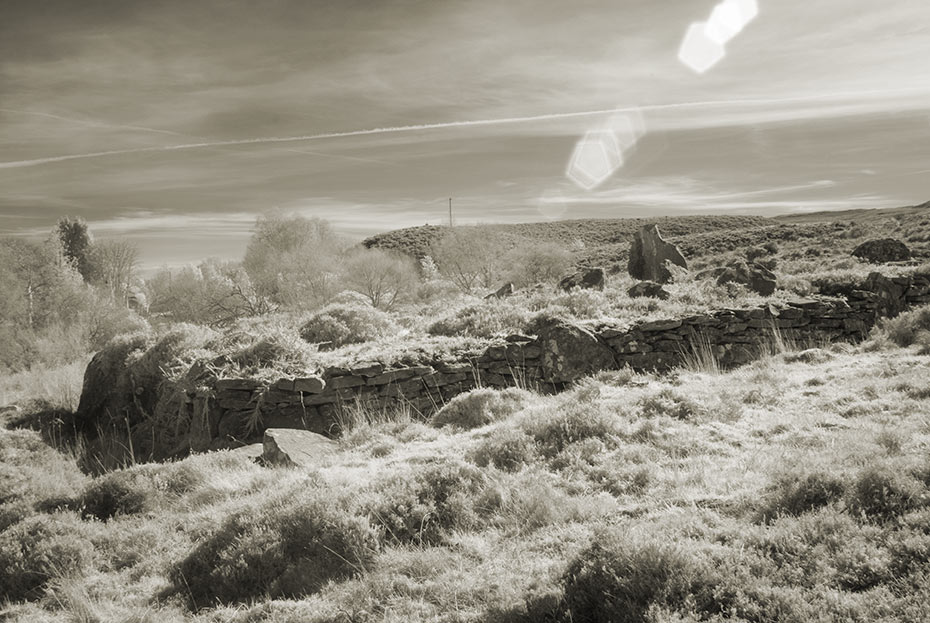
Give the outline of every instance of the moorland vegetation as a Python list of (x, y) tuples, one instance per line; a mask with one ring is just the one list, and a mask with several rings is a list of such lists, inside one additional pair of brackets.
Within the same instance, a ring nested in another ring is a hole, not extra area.
[[(629, 297), (625, 266), (630, 234), (642, 224), (619, 220), (401, 230), (351, 245), (323, 222), (274, 212), (260, 218), (242, 262), (210, 261), (141, 277), (131, 245), (93, 241), (85, 222), (64, 218), (45, 242), (1, 239), (0, 406), (6, 405), (0, 435), (0, 608), (11, 621), (451, 621), (930, 621), (930, 311), (921, 307), (881, 322), (862, 344), (781, 344), (753, 363), (728, 372), (699, 357), (668, 373), (601, 372), (554, 396), (528, 388), (476, 389), (456, 397), (426, 421), (409, 410), (358, 413), (341, 425), (337, 451), (311, 469), (261, 466), (236, 449), (204, 453), (162, 463), (89, 464), (85, 439), (45, 425), (74, 413), (89, 355), (115, 340), (168, 344), (180, 362), (204, 353), (234, 353), (226, 365), (250, 372), (331, 366), (361, 350), (372, 358), (401, 358), (412, 350), (442, 351), (525, 330), (541, 313), (583, 322), (607, 318), (631, 322), (810, 295), (867, 277), (877, 267), (850, 255), (866, 239), (890, 237), (907, 242), (914, 260), (878, 269), (887, 275), (916, 270), (930, 257), (930, 216), (916, 209), (791, 221), (737, 217), (658, 220), (661, 231), (689, 257), (689, 269), (674, 270), (668, 300)], [(763, 262), (778, 275), (778, 290), (765, 298), (738, 285), (695, 279), (696, 272), (735, 259)], [(560, 291), (555, 283), (574, 267), (593, 264), (608, 269), (605, 289)], [(483, 298), (505, 281), (517, 290), (508, 298)]]

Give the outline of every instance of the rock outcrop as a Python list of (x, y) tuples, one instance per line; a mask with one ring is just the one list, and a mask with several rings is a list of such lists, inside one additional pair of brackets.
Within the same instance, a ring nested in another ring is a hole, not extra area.
[(670, 293), (659, 284), (651, 281), (642, 281), (629, 288), (627, 292), (631, 298), (654, 298), (666, 300), (670, 297)]
[(597, 371), (616, 368), (616, 362), (613, 352), (607, 344), (599, 339), (594, 333), (583, 327), (560, 318), (540, 318), (530, 330), (537, 335), (537, 344), (542, 350), (542, 380), (553, 383), (567, 383)]
[(270, 428), (265, 430), (262, 445), (261, 461), (267, 465), (271, 465), (309, 467), (319, 465), (337, 450), (338, 444), (331, 439), (310, 431), (290, 428)]
[(911, 253), (908, 247), (900, 240), (890, 239), (878, 239), (866, 241), (859, 245), (852, 251), (852, 255), (867, 262), (876, 264), (900, 261), (905, 261), (911, 259)]
[(567, 292), (575, 288), (603, 290), (605, 285), (605, 274), (603, 268), (591, 267), (586, 267), (580, 269), (574, 273), (561, 279), (558, 285), (560, 289)]
[(670, 282), (671, 274), (666, 265), (667, 261), (687, 269), (687, 262), (677, 247), (662, 238), (656, 225), (645, 225), (634, 236), (631, 246), (628, 264), (628, 271), (631, 276), (640, 280), (656, 282), (662, 284)]
[(741, 261), (736, 261), (721, 270), (716, 278), (717, 284), (736, 283), (746, 285), (750, 290), (767, 297), (775, 292), (777, 284), (776, 276), (768, 269), (756, 263), (751, 264)]

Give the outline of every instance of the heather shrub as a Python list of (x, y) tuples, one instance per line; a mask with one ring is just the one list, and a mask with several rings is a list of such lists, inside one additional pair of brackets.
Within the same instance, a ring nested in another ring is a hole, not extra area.
[(624, 542), (622, 535), (602, 535), (572, 561), (563, 577), (564, 591), (564, 602), (569, 614), (569, 620), (581, 622), (642, 623), (653, 606), (681, 604), (689, 593), (697, 571), (691, 561), (672, 547), (655, 543), (640, 544)]
[(373, 485), (369, 500), (365, 505), (371, 522), (382, 529), (386, 537), (398, 543), (414, 543), (424, 545), (435, 545), (442, 542), (446, 534), (455, 529), (476, 525), (478, 518), (475, 507), (475, 501), (484, 485), (484, 478), (479, 470), (466, 464), (453, 461), (437, 461), (414, 467), (415, 472), (400, 478), (395, 477)]
[(128, 470), (123, 470), (109, 473), (96, 479), (87, 486), (81, 496), (81, 504), (85, 518), (91, 516), (104, 521), (118, 515), (129, 515), (144, 512), (152, 508), (154, 501), (154, 493), (147, 482)]
[(467, 336), (488, 338), (500, 334), (508, 334), (522, 332), (530, 316), (529, 312), (523, 307), (506, 300), (491, 299), (463, 307), (439, 319), (427, 328), (427, 332), (431, 335), (452, 337), (457, 336)]
[(905, 312), (894, 318), (882, 320), (879, 326), (881, 331), (885, 332), (896, 345), (906, 347), (923, 340), (922, 332), (930, 330), (930, 306), (923, 306), (918, 308)]
[(779, 515), (790, 515), (797, 516), (823, 507), (842, 500), (845, 492), (845, 483), (840, 479), (830, 474), (822, 472), (814, 472), (806, 474), (798, 473), (786, 474), (777, 479), (770, 489), (769, 498), (764, 505), (762, 513), (763, 520)]
[(602, 406), (596, 403), (567, 401), (554, 405), (550, 405), (527, 414), (520, 423), (525, 432), (535, 439), (540, 453), (547, 458), (555, 457), (570, 444), (588, 439), (598, 439), (611, 444), (621, 436), (616, 420), (603, 410)]
[(346, 502), (333, 492), (310, 488), (300, 488), (231, 515), (171, 571), (171, 579), (177, 592), (188, 597), (193, 607), (202, 607), (210, 604), (246, 602), (266, 595), (272, 598), (296, 598), (316, 592), (326, 582), (350, 577), (359, 573), (371, 562), (379, 546), (376, 532), (364, 517), (355, 514)]
[(523, 409), (534, 398), (530, 392), (516, 388), (508, 388), (501, 390), (486, 388), (479, 388), (456, 396), (432, 417), (431, 424), (437, 427), (449, 425), (461, 429), (477, 428), (493, 422), (502, 420)]
[(50, 515), (33, 515), (0, 532), (0, 595), (9, 600), (33, 599), (40, 596), (43, 588), (50, 579), (82, 574), (88, 570), (94, 561), (94, 550), (84, 525), (77, 516), (71, 513), (61, 513)]
[(333, 349), (348, 344), (362, 343), (391, 335), (400, 329), (388, 314), (369, 305), (339, 304), (330, 304), (317, 312), (300, 328), (300, 336), (304, 341), (318, 345), (322, 348)]
[(665, 388), (655, 393), (645, 396), (638, 402), (644, 416), (651, 417), (664, 415), (674, 418), (684, 420), (692, 419), (701, 412), (701, 407), (694, 401), (669, 388)]
[(866, 518), (881, 521), (892, 520), (925, 503), (927, 496), (926, 489), (910, 474), (901, 473), (888, 467), (872, 467), (861, 472), (854, 483), (850, 493), (849, 506), (852, 511)]
[(485, 467), (492, 465), (501, 470), (511, 472), (520, 470), (523, 466), (532, 462), (536, 456), (535, 440), (520, 429), (508, 428), (499, 428), (481, 440), (475, 448), (469, 453), (468, 458), (478, 466)]

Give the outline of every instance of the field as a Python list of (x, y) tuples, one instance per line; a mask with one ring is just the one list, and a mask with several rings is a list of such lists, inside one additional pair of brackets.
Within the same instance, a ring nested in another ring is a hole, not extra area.
[[(87, 439), (68, 430), (80, 393), (86, 356), (62, 365), (39, 365), (0, 377), (0, 405), (19, 405), (0, 414), (0, 609), (5, 620), (32, 622), (391, 622), (689, 622), (928, 621), (930, 611), (930, 312), (925, 306), (880, 323), (862, 344), (773, 344), (768, 354), (743, 367), (721, 372), (708, 354), (664, 375), (611, 370), (580, 380), (562, 394), (480, 388), (456, 397), (430, 419), (415, 418), (409, 410), (365, 411), (343, 421), (336, 452), (312, 467), (262, 467), (247, 448), (200, 453), (165, 463), (89, 464)], [(607, 319), (625, 323), (809, 295), (836, 281), (862, 278), (875, 268), (848, 255), (865, 238), (888, 236), (906, 240), (916, 257), (907, 269), (930, 259), (930, 220), (917, 208), (876, 215), (806, 216), (803, 223), (741, 217), (659, 223), (691, 260), (692, 272), (676, 272), (669, 300), (631, 299), (626, 271), (611, 274), (604, 292), (528, 288), (503, 301), (445, 290), (380, 311), (344, 295), (340, 305), (356, 313), (328, 349), (307, 338), (310, 312), (282, 311), (211, 327), (161, 321), (149, 335), (178, 335), (173, 364), (234, 352), (222, 364), (225, 375), (271, 375), (373, 359), (415, 362), (523, 330), (536, 314), (555, 314), (579, 322)], [(572, 246), (575, 262), (625, 267), (628, 231), (613, 221), (501, 227), (515, 246), (543, 238)], [(751, 254), (773, 264), (780, 287), (770, 298), (692, 278), (693, 271)], [(376, 243), (416, 255), (429, 229), (381, 236)], [(886, 275), (906, 268), (885, 266)]]

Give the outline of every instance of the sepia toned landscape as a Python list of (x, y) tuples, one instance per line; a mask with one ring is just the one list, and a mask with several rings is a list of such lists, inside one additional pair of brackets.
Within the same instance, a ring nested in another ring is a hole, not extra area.
[(930, 620), (930, 248), (928, 10), (922, 0), (886, 3), (787, 0), (515, 2), (224, 0), (6, 0), (0, 4), (0, 620), (28, 623), (480, 623), (925, 623)]

